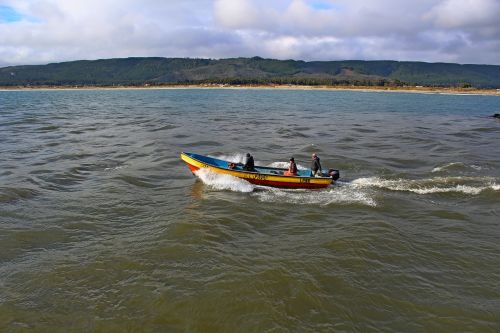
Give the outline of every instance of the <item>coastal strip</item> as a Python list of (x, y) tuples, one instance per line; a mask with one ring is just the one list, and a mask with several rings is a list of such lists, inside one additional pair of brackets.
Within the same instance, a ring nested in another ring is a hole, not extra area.
[(245, 85), (215, 84), (170, 84), (152, 85), (147, 84), (143, 85), (123, 85), (101, 86), (84, 85), (64, 86), (41, 85), (39, 86), (6, 86), (0, 87), (0, 91), (8, 91), (55, 90), (131, 90), (154, 89), (267, 89), (290, 90), (332, 91), (356, 91), (379, 92), (392, 92), (413, 93), (436, 94), (482, 95), (487, 95), (500, 96), (500, 89), (490, 89), (446, 87), (408, 86), (368, 86), (346, 85), (333, 86), (315, 85), (287, 85), (289, 84), (279, 85), (274, 84), (266, 85), (255, 85), (251, 84)]

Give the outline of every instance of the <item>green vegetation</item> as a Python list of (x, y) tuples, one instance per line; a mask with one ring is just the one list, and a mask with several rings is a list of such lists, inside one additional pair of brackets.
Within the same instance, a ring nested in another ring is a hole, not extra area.
[(388, 61), (319, 61), (307, 62), (301, 61), (264, 59), (259, 57), (222, 59), (157, 58), (143, 58), (106, 59), (91, 61), (76, 61), (43, 65), (15, 66), (0, 68), (0, 86), (68, 86), (83, 85), (102, 86), (125, 85), (196, 84), (210, 83), (215, 84), (277, 84), (322, 85), (332, 86), (341, 85), (383, 86), (395, 86), (416, 85), (442, 87), (481, 88), (500, 88), (500, 66), (488, 65), (465, 65), (445, 63), (406, 62)]

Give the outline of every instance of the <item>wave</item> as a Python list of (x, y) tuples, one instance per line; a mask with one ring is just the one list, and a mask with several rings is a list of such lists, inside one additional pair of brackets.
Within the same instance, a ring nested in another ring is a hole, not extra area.
[(338, 186), (324, 190), (293, 190), (274, 188), (267, 188), (263, 191), (258, 191), (253, 194), (261, 201), (265, 202), (297, 204), (302, 205), (317, 205), (321, 206), (334, 205), (361, 205), (365, 206), (376, 207), (377, 203), (373, 197), (373, 195), (366, 191), (360, 191), (356, 188), (347, 184), (340, 184)]
[(208, 169), (202, 168), (194, 173), (207, 185), (216, 190), (228, 190), (236, 192), (242, 192), (246, 193), (254, 191), (255, 187), (254, 185), (242, 179), (228, 175), (216, 173)]
[[(224, 160), (235, 163), (245, 163), (246, 161), (246, 153), (232, 153), (234, 154), (226, 155), (208, 155), (211, 157)], [(288, 169), (289, 165), (289, 162), (283, 161), (279, 161), (264, 165), (268, 167), (277, 168)], [(308, 170), (309, 168), (305, 166), (298, 163), (296, 163), (298, 170)], [(263, 166), (260, 162), (256, 161), (255, 164)]]
[(447, 171), (455, 171), (469, 169), (473, 169), (477, 171), (482, 170), (482, 167), (477, 165), (467, 165), (461, 162), (452, 162), (433, 168), (431, 172), (433, 173)]
[[(246, 153), (241, 153), (237, 152), (239, 153), (235, 153), (227, 155), (210, 155), (208, 156), (224, 160), (235, 163), (245, 163), (246, 159)], [(287, 169), (289, 166), (289, 162), (281, 162), (277, 161), (279, 162), (273, 162), (267, 165), (267, 167), (280, 168)], [(306, 170), (309, 168), (307, 167), (297, 163), (297, 168), (300, 170)], [(256, 160), (256, 165), (260, 165), (262, 164), (257, 161)]]
[(123, 165), (117, 165), (119, 166), (112, 167), (108, 167), (104, 168), (104, 171), (109, 171), (120, 170), (125, 166)]
[[(270, 164), (269, 163), (268, 167), (279, 168), (288, 169), (289, 165), (289, 162), (274, 162)], [(298, 163), (296, 163), (298, 169), (301, 170), (307, 170), (308, 168)]]
[[(485, 191), (500, 191), (500, 186), (497, 179), (492, 177), (437, 177), (422, 179), (386, 179), (379, 177), (367, 177), (355, 179), (349, 182), (337, 181), (336, 186), (320, 190), (284, 189), (256, 186), (242, 179), (227, 175), (222, 175), (206, 169), (201, 169), (195, 173), (206, 185), (215, 190), (226, 190), (238, 192), (250, 193), (260, 201), (267, 202), (313, 205), (323, 206), (336, 204), (345, 205), (360, 205), (374, 207), (378, 205), (376, 198), (380, 194), (380, 190), (384, 190), (415, 193), (420, 195), (446, 193), (459, 193), (469, 195), (477, 195)], [(231, 155), (218, 157), (231, 161), (238, 162), (244, 160), (244, 154), (238, 153)], [(273, 162), (270, 166), (284, 168), (288, 166), (288, 162)], [(298, 166), (302, 169), (306, 167)]]
[(49, 132), (57, 130), (61, 127), (60, 126), (54, 125), (46, 125), (48, 126), (44, 126), (37, 129), (37, 131), (44, 132)]
[(191, 142), (183, 144), (180, 145), (182, 146), (191, 148), (192, 147), (197, 147), (212, 146), (217, 147), (215, 146), (220, 146), (220, 143), (215, 141), (205, 140), (200, 140), (202, 141)]
[(500, 191), (500, 186), (490, 177), (438, 177), (427, 179), (418, 180), (400, 179), (390, 180), (377, 177), (369, 177), (356, 179), (351, 182), (352, 185), (359, 188), (379, 188), (394, 191), (400, 191), (411, 192), (420, 194), (448, 193), (452, 192), (476, 195), (487, 190)]
[(133, 185), (139, 187), (148, 188), (152, 188), (156, 187), (156, 185), (151, 183), (146, 180), (142, 178), (128, 175), (123, 175), (116, 178), (119, 179), (131, 185)]
[(177, 128), (178, 126), (172, 124), (168, 124), (166, 125), (152, 129), (149, 131), (152, 132), (163, 131)]
[(282, 127), (277, 130), (276, 133), (280, 134), (282, 138), (297, 138), (295, 137), (304, 138), (308, 138), (309, 136), (295, 129), (285, 128)]
[(376, 202), (368, 191), (359, 191), (359, 189), (349, 184), (342, 184), (333, 188), (322, 190), (284, 189), (256, 186), (242, 179), (228, 175), (219, 174), (207, 169), (200, 169), (194, 173), (207, 185), (212, 189), (217, 190), (226, 190), (235, 192), (250, 193), (260, 201), (265, 202), (285, 203), (307, 205), (318, 205), (323, 206), (333, 204), (358, 204), (372, 207), (377, 206)]
[(29, 188), (22, 188), (4, 187), (0, 187), (0, 202), (7, 203), (16, 201), (21, 200), (30, 199), (34, 197), (39, 194), (39, 192), (33, 189)]
[(246, 153), (232, 153), (234, 154), (224, 155), (225, 154), (217, 155), (208, 155), (211, 157), (215, 158), (220, 159), (234, 163), (245, 163), (246, 159)]

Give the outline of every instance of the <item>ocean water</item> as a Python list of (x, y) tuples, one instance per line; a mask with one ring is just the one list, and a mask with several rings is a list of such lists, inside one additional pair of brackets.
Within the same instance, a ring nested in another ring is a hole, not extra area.
[[(500, 320), (500, 121), (489, 116), (500, 111), (500, 97), (348, 91), (242, 90), (192, 89), (161, 90), (0, 91), (0, 332), (462, 332), (499, 332)], [(240, 161), (249, 151), (260, 165), (284, 166), (292, 155), (302, 168), (308, 168), (311, 153), (317, 152), (324, 166), (341, 170), (341, 180), (328, 190), (285, 190), (256, 187), (244, 181), (203, 171), (194, 177), (178, 156), (182, 150)]]

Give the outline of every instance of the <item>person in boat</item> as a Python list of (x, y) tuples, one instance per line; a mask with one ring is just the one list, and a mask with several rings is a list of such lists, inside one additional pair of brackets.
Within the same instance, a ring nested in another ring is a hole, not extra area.
[(311, 176), (316, 177), (321, 177), (322, 173), (322, 168), (320, 162), (320, 160), (316, 153), (314, 153), (312, 154), (311, 171)]
[(255, 171), (254, 166), (254, 160), (252, 155), (249, 154), (251, 153), (247, 153), (246, 156), (246, 161), (243, 167), (243, 170), (248, 171)]
[(296, 164), (294, 160), (294, 157), (291, 157), (290, 160), (290, 164), (288, 170), (284, 172), (284, 175), (287, 176), (296, 176), (297, 174), (297, 168)]

